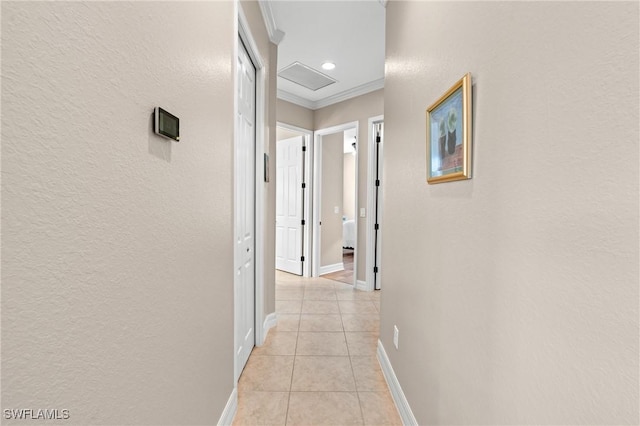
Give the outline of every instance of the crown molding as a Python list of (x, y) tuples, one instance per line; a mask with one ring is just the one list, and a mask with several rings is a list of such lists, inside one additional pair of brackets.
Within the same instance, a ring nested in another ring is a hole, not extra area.
[(277, 89), (277, 98), (312, 110), (316, 109), (314, 101), (311, 101), (281, 89)]
[(319, 109), (337, 103), (384, 88), (384, 77), (347, 90), (322, 99), (315, 102), (315, 109)]
[(384, 78), (382, 78), (330, 96), (316, 101), (312, 101), (278, 88), (277, 93), (277, 98), (287, 101), (312, 110), (316, 110), (331, 105), (384, 88)]
[(268, 32), (270, 41), (277, 45), (281, 42), (285, 35), (285, 33), (278, 28), (272, 11), (271, 4), (269, 0), (258, 0), (258, 3), (261, 10), (264, 22)]

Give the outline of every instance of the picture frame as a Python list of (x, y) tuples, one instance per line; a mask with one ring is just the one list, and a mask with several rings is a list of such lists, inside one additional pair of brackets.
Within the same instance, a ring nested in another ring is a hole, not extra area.
[(471, 112), (471, 74), (467, 73), (450, 88), (435, 102), (426, 110), (427, 180), (428, 184), (433, 184), (461, 180), (470, 179), (472, 170), (472, 150), (471, 131), (472, 127)]
[(266, 153), (264, 153), (264, 182), (267, 183), (270, 181), (269, 176), (269, 155)]

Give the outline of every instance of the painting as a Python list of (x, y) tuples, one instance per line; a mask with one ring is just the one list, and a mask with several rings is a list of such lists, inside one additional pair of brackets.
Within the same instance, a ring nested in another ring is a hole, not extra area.
[(432, 184), (467, 179), (471, 179), (471, 74), (468, 73), (459, 80), (444, 94), (426, 110), (427, 134), (427, 183)]

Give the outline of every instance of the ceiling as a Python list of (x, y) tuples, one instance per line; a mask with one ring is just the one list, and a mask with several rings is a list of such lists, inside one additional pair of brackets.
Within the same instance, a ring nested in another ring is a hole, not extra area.
[[(278, 76), (278, 98), (286, 100), (311, 109), (316, 109), (376, 90), (383, 88), (384, 80), (385, 1), (379, 0), (340, 1), (330, 0), (297, 0), (293, 1), (263, 0), (260, 3), (271, 40), (278, 45), (278, 72), (295, 62), (299, 62), (338, 81), (315, 91), (311, 90)], [(326, 61), (332, 61), (337, 66), (332, 70), (323, 70), (321, 66)]]

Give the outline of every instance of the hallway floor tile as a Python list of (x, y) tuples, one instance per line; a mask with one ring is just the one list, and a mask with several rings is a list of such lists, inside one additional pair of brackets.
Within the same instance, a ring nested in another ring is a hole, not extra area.
[(254, 348), (240, 379), (238, 387), (238, 409), (233, 424), (242, 426), (255, 425), (402, 425), (376, 357), (379, 324), (380, 292), (365, 292), (354, 290), (352, 286), (322, 278), (307, 279), (277, 271), (276, 278), (276, 311), (279, 324), (269, 331), (265, 345)]

